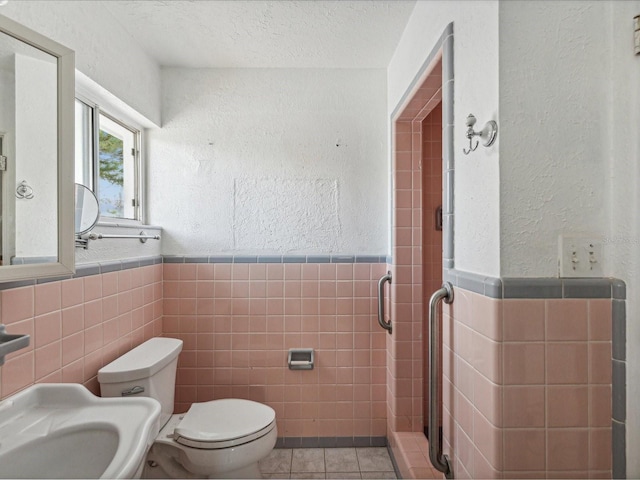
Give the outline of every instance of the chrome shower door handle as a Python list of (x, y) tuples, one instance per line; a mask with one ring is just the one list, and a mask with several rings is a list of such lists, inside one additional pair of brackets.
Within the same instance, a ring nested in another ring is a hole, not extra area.
[(429, 417), (428, 433), (429, 437), (429, 453), (430, 461), (436, 469), (445, 474), (446, 479), (454, 478), (452, 466), (448, 456), (442, 454), (442, 444), (441, 427), (438, 422), (442, 414), (442, 404), (440, 400), (442, 396), (441, 388), (442, 366), (442, 354), (440, 342), (440, 324), (438, 316), (438, 304), (443, 300), (448, 304), (453, 303), (453, 287), (449, 282), (445, 282), (440, 289), (431, 296), (429, 304)]
[(378, 283), (378, 322), (381, 327), (386, 330), (387, 330), (390, 335), (392, 332), (391, 319), (389, 322), (385, 322), (384, 317), (384, 284), (388, 281), (390, 285), (392, 281), (391, 271), (388, 273), (381, 277)]

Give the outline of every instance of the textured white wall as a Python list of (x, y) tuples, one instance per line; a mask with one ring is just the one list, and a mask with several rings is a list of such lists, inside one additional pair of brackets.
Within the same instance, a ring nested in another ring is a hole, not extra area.
[(69, 0), (48, 1), (42, 0), (11, 0), (7, 5), (0, 7), (0, 13), (62, 44), (76, 52), (76, 68), (156, 124), (161, 124), (160, 95), (160, 70), (158, 64), (138, 46), (108, 11), (98, 3)]
[(563, 233), (606, 235), (609, 229), (607, 198), (610, 156), (609, 79), (610, 32), (608, 23), (610, 2), (516, 2), (500, 3), (500, 170), (501, 276), (549, 277), (557, 276), (558, 236)]
[(605, 244), (605, 257), (607, 261), (607, 274), (623, 279), (627, 285), (627, 300), (626, 304), (627, 328), (627, 478), (640, 478), (640, 457), (634, 453), (640, 449), (640, 410), (637, 406), (637, 400), (640, 396), (640, 375), (635, 365), (640, 364), (640, 324), (638, 320), (640, 309), (637, 292), (640, 282), (640, 137), (638, 133), (640, 124), (640, 57), (633, 55), (631, 38), (632, 18), (640, 13), (640, 1), (615, 1), (611, 6), (611, 26), (612, 38), (610, 54), (611, 72), (608, 95), (612, 109), (607, 135), (611, 138), (611, 167), (609, 172), (610, 182), (610, 233)]
[(33, 198), (15, 199), (15, 256), (20, 257), (57, 257), (58, 252), (57, 221), (58, 216), (57, 205), (58, 190), (57, 163), (57, 72), (56, 64), (49, 59), (43, 60), (25, 55), (15, 54), (15, 157), (11, 157), (10, 166), (14, 172), (14, 180), (10, 186), (11, 193), (15, 195), (17, 186), (24, 180), (32, 189)]
[(392, 112), (448, 24), (454, 22), (454, 66), (455, 86), (454, 111), (456, 126), (454, 130), (455, 174), (455, 243), (454, 247), (455, 267), (462, 270), (496, 276), (500, 275), (499, 164), (500, 133), (496, 143), (490, 148), (479, 147), (477, 151), (468, 156), (461, 154), (466, 142), (464, 121), (469, 113), (473, 113), (478, 120), (477, 126), (481, 128), (490, 118), (499, 122), (498, 113), (498, 1), (493, 1), (418, 1), (388, 68), (388, 115)]
[(385, 254), (387, 250), (387, 186), (386, 83), (384, 70), (244, 69), (164, 69), (163, 74), (163, 129), (150, 132), (148, 139), (149, 168), (148, 173), (149, 221), (163, 227), (163, 252), (167, 254)]

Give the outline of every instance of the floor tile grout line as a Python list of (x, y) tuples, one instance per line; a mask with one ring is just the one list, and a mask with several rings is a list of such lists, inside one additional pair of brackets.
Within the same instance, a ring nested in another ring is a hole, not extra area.
[(293, 453), (294, 449), (291, 449), (291, 460), (289, 464), (289, 478), (291, 478), (292, 471), (293, 465)]
[(327, 467), (327, 461), (326, 450), (327, 449), (323, 448), (323, 452), (324, 466), (325, 477), (326, 479)]
[[(294, 450), (306, 450), (303, 448), (297, 449), (293, 448), (285, 449), (291, 451), (290, 461), (288, 467), (289, 472), (282, 472), (283, 475), (288, 474), (290, 479), (293, 475), (304, 476), (314, 476), (314, 474), (318, 476), (323, 475), (325, 479), (332, 476), (342, 474), (346, 475), (350, 474), (359, 476), (361, 480), (364, 478), (363, 474), (371, 475), (377, 473), (392, 473), (394, 474), (392, 478), (396, 478), (395, 471), (391, 470), (388, 471), (383, 468), (375, 471), (369, 471), (363, 472), (357, 447), (345, 447), (354, 450), (358, 467), (358, 471), (340, 472), (327, 472), (327, 448), (322, 448), (323, 467), (324, 471), (312, 472), (293, 472)], [(277, 472), (270, 473), (268, 472), (262, 472), (271, 475), (277, 475)]]

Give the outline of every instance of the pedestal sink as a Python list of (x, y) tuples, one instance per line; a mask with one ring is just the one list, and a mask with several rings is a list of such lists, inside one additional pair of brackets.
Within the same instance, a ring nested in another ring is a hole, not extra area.
[(96, 397), (80, 384), (39, 384), (30, 387), (0, 402), (0, 478), (139, 478), (146, 454), (159, 430), (160, 403), (150, 398), (106, 398)]

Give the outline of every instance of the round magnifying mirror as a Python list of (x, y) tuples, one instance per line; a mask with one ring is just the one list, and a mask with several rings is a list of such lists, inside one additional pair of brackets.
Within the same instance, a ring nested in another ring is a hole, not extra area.
[(92, 229), (98, 221), (99, 215), (99, 206), (98, 201), (95, 195), (90, 189), (83, 185), (75, 183), (75, 233), (79, 235), (86, 233)]

